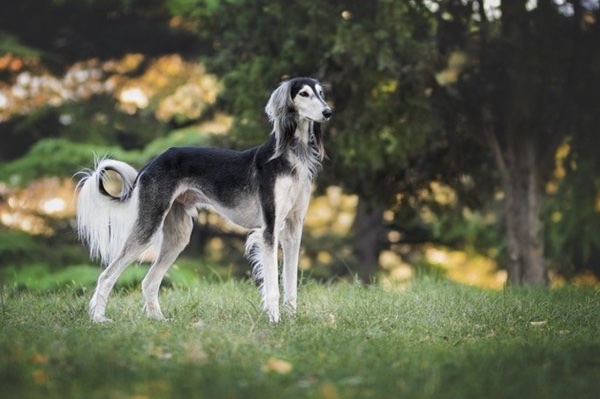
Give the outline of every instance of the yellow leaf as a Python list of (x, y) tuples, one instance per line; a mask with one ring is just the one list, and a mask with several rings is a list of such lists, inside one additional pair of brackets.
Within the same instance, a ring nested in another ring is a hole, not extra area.
[(162, 338), (168, 338), (170, 336), (170, 332), (166, 330), (164, 330), (160, 332), (159, 335)]
[(329, 326), (334, 326), (336, 323), (336, 316), (333, 314), (331, 313), (327, 315), (326, 320), (326, 324), (331, 325)]
[(45, 384), (47, 381), (47, 374), (42, 370), (37, 370), (33, 372), (33, 379), (36, 384)]
[(532, 321), (531, 320), (530, 325), (536, 327), (540, 327), (544, 326), (548, 324), (548, 320), (544, 320), (542, 321)]
[(293, 365), (291, 363), (281, 359), (273, 358), (269, 358), (265, 364), (261, 367), (262, 373), (272, 372), (283, 375), (290, 373), (293, 369)]
[(47, 356), (44, 355), (39, 353), (35, 353), (30, 357), (30, 361), (35, 364), (43, 364), (47, 363), (48, 359)]
[(326, 383), (321, 386), (320, 390), (321, 396), (322, 394), (323, 399), (340, 399), (340, 397), (336, 386), (332, 383)]

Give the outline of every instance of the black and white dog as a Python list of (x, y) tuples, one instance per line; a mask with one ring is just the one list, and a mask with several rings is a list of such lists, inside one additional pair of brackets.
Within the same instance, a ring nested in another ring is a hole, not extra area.
[[(285, 308), (293, 315), (297, 302), (297, 272), (302, 229), (311, 193), (311, 183), (315, 178), (325, 154), (321, 124), (332, 116), (332, 110), (325, 101), (322, 85), (312, 78), (297, 78), (282, 82), (271, 95), (264, 111), (274, 126), (270, 139), (261, 146), (240, 152), (226, 149), (187, 147), (168, 149), (137, 172), (134, 168), (120, 161), (105, 159), (97, 163), (95, 170), (86, 172), (79, 186), (77, 218), (79, 237), (89, 245), (91, 258), (100, 258), (105, 268), (99, 277), (88, 311), (93, 322), (110, 321), (105, 316), (108, 297), (122, 271), (151, 246), (156, 250), (157, 256), (142, 283), (146, 315), (151, 318), (164, 319), (158, 300), (159, 287), (166, 272), (188, 243), (198, 208), (210, 208), (240, 226), (251, 230), (246, 243), (246, 253), (253, 265), (253, 275), (260, 281), (264, 310), (272, 323), (280, 320), (279, 302), (278, 247), (283, 248), (283, 265), (282, 278)], [(117, 173), (122, 181), (121, 194), (109, 194), (104, 179), (108, 173)]]

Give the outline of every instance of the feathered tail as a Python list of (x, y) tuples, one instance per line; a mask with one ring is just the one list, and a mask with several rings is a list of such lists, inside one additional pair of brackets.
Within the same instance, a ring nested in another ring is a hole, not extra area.
[[(137, 214), (138, 196), (134, 186), (138, 173), (134, 168), (123, 162), (107, 159), (97, 162), (95, 170), (88, 172), (78, 185), (79, 191), (77, 206), (77, 231), (80, 239), (89, 246), (91, 259), (100, 259), (103, 266), (107, 266), (120, 252), (135, 223)], [(111, 195), (105, 188), (103, 179), (108, 170), (118, 174), (122, 181), (122, 188), (119, 196)]]

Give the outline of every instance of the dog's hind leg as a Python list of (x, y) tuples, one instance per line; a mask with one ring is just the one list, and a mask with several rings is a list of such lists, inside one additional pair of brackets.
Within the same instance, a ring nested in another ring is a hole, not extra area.
[(273, 230), (268, 228), (255, 229), (249, 236), (246, 243), (246, 254), (252, 265), (253, 269), (252, 273), (255, 280), (260, 283), (260, 292), (262, 297), (263, 307), (263, 311), (267, 313), (269, 321), (277, 323), (280, 319), (279, 312), (278, 264), (277, 263), (277, 253), (275, 244), (276, 240)]
[(147, 247), (150, 242), (145, 242), (131, 234), (121, 252), (108, 266), (100, 275), (97, 282), (96, 288), (89, 305), (89, 312), (91, 320), (98, 323), (112, 321), (105, 317), (105, 313), (108, 297), (114, 285), (125, 268), (137, 259), (140, 255)]
[(158, 230), (162, 223), (168, 208), (167, 197), (162, 198), (167, 198), (164, 202), (154, 201), (143, 206), (142, 202), (138, 206), (138, 215), (132, 230), (119, 254), (99, 276), (95, 292), (90, 302), (90, 316), (93, 322), (101, 322), (110, 321), (105, 317), (105, 313), (108, 297), (114, 285), (126, 267), (140, 257), (140, 256), (151, 244)]
[(265, 226), (259, 229), (255, 229), (248, 237), (246, 244), (246, 255), (252, 263), (253, 271), (253, 276), (256, 281), (260, 282), (260, 292), (262, 297), (263, 307), (263, 311), (267, 313), (269, 321), (277, 323), (280, 319), (279, 306), (278, 269), (277, 248), (277, 238), (278, 232), (275, 228), (275, 211), (274, 206), (264, 206), (274, 204), (274, 201), (263, 201), (263, 214), (265, 221)]
[(164, 317), (161, 311), (158, 299), (158, 294), (162, 280), (167, 271), (189, 242), (193, 226), (193, 220), (180, 203), (174, 203), (164, 221), (162, 228), (162, 234), (163, 238), (158, 257), (146, 275), (142, 283), (142, 288), (145, 304), (144, 306), (146, 314), (149, 318), (164, 320)]

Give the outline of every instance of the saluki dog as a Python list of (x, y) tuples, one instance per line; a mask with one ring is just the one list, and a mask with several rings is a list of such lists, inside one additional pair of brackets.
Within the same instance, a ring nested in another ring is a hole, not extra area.
[[(311, 183), (315, 178), (325, 154), (321, 124), (332, 116), (332, 110), (325, 100), (322, 85), (312, 78), (296, 78), (282, 82), (270, 96), (265, 111), (273, 127), (270, 139), (261, 146), (242, 151), (215, 148), (187, 147), (170, 148), (145, 165), (139, 172), (124, 162), (108, 159), (97, 162), (95, 170), (86, 172), (78, 187), (77, 228), (80, 239), (89, 246), (91, 258), (100, 259), (105, 268), (100, 275), (88, 309), (93, 322), (110, 321), (105, 315), (108, 297), (119, 276), (128, 265), (134, 262), (149, 248), (154, 248), (157, 255), (142, 283), (145, 314), (151, 318), (164, 320), (158, 300), (158, 293), (162, 279), (169, 268), (189, 242), (194, 219), (200, 208), (212, 209), (236, 224), (250, 230), (246, 244), (246, 255), (253, 266), (253, 275), (260, 283), (263, 308), (271, 322), (280, 322), (278, 250), (281, 244), (283, 252), (282, 282), (284, 308), (292, 314), (297, 310), (297, 275), (302, 229), (311, 193)], [(110, 194), (104, 181), (109, 171), (119, 174), (123, 184), (120, 194)]]

